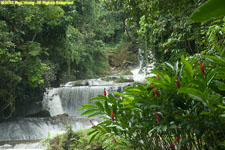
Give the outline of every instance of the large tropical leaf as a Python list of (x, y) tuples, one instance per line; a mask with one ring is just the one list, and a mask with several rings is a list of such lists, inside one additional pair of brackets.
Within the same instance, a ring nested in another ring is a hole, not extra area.
[(213, 18), (217, 18), (220, 17), (225, 16), (225, 0), (209, 0), (197, 9), (195, 11), (190, 18), (192, 21), (196, 22), (200, 22), (207, 21)]

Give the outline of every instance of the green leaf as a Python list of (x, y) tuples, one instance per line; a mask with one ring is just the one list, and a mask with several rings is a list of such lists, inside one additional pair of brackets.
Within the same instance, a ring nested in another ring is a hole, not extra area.
[(224, 58), (218, 57), (220, 56), (215, 56), (205, 55), (204, 57), (208, 60), (221, 66), (221, 67), (224, 66), (225, 66), (225, 62)]
[(225, 74), (225, 67), (217, 67), (214, 71), (218, 73)]
[(138, 88), (134, 87), (130, 87), (125, 89), (124, 90), (124, 91), (129, 92), (143, 92)]
[(99, 109), (92, 109), (88, 110), (82, 113), (81, 116), (89, 114), (94, 112), (98, 110)]
[(218, 90), (225, 91), (225, 84), (221, 85), (218, 87), (220, 89)]
[(193, 70), (191, 64), (187, 61), (185, 59), (183, 55), (181, 58), (181, 60), (184, 65), (185, 72), (186, 71), (187, 71), (189, 76), (193, 79)]
[(115, 99), (113, 95), (111, 94), (109, 94), (108, 97), (110, 101), (110, 102), (114, 103)]
[(199, 90), (192, 88), (181, 88), (177, 91), (180, 93), (190, 94), (195, 95), (201, 97), (202, 97), (202, 92)]
[(95, 116), (104, 114), (105, 113), (98, 112), (93, 114), (92, 114), (87, 117), (90, 118)]
[(123, 94), (118, 92), (114, 92), (114, 94), (119, 96), (122, 97), (125, 95)]
[(94, 103), (98, 106), (99, 110), (103, 111), (104, 113), (104, 108), (101, 102), (97, 101)]
[(167, 130), (167, 125), (166, 125), (162, 127), (162, 130), (165, 131)]
[(83, 104), (81, 109), (80, 107), (78, 110), (78, 111), (91, 108), (97, 108), (97, 106), (90, 104)]
[(220, 108), (225, 109), (225, 106), (219, 105), (217, 106)]
[(201, 112), (200, 115), (202, 115), (213, 116), (213, 113), (211, 112)]
[(90, 139), (88, 143), (90, 144), (93, 140), (99, 133), (98, 131), (97, 133), (93, 134)]
[(177, 61), (175, 67), (174, 66), (176, 74), (177, 76), (178, 73), (179, 65), (179, 61)]
[(209, 86), (213, 79), (214, 79), (215, 75), (213, 75), (211, 79), (207, 82), (207, 86)]
[(172, 71), (174, 71), (174, 68), (170, 63), (166, 62), (164, 63), (172, 69)]
[(113, 122), (111, 120), (108, 120), (104, 121), (98, 124), (98, 125), (105, 126), (111, 125)]
[(96, 100), (108, 100), (108, 98), (107, 97), (102, 95), (99, 95), (95, 97), (89, 99), (89, 101)]
[(201, 102), (205, 104), (205, 103), (201, 97), (191, 94), (188, 94), (188, 96), (192, 98), (194, 100), (200, 101)]
[(131, 101), (124, 101), (119, 104), (125, 105), (124, 104), (126, 105), (132, 103)]
[(216, 77), (214, 78), (219, 79), (225, 79), (225, 75), (216, 75)]
[(98, 130), (94, 129), (92, 131), (88, 132), (89, 133), (86, 135), (91, 135), (95, 133), (96, 132), (98, 132)]
[(203, 93), (203, 96), (204, 100), (208, 100), (209, 98), (209, 90), (206, 89)]
[(218, 18), (224, 16), (225, 16), (225, 1), (223, 0), (209, 0), (197, 9), (195, 11), (190, 18), (192, 21), (196, 22), (200, 22), (207, 21), (213, 18)]
[(170, 77), (168, 75), (164, 75), (163, 78), (165, 78), (170, 84), (171, 80)]
[(111, 111), (110, 111), (107, 101), (105, 101), (105, 109), (109, 117), (111, 115)]

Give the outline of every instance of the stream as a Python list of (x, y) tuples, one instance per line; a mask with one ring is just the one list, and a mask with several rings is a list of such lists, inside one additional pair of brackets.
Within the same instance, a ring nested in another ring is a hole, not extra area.
[[(45, 149), (40, 145), (40, 139), (47, 138), (49, 134), (51, 138), (66, 131), (64, 126), (71, 125), (73, 130), (87, 129), (91, 127), (88, 117), (81, 117), (82, 111), (76, 111), (84, 104), (93, 103), (93, 101), (88, 101), (88, 99), (101, 94), (105, 88), (108, 94), (116, 91), (120, 92), (124, 87), (131, 86), (132, 83), (116, 83), (102, 81), (99, 79), (91, 79), (85, 81), (91, 84), (87, 86), (74, 86), (75, 82), (71, 82), (61, 86), (61, 87), (49, 89), (45, 92), (42, 103), (43, 109), (49, 111), (51, 117), (31, 117), (11, 119), (0, 124), (0, 149)], [(100, 118), (91, 118), (95, 125), (100, 122)]]
[[(76, 81), (72, 81), (62, 85), (57, 88), (51, 88), (47, 89), (44, 95), (42, 102), (42, 110), (48, 111), (51, 117), (30, 117), (11, 119), (4, 122), (0, 123), (0, 150), (7, 149), (45, 149), (42, 145), (40, 141), (45, 138), (49, 137), (53, 137), (57, 135), (65, 132), (65, 126), (71, 125), (73, 130), (77, 130), (90, 128), (91, 126), (88, 118), (84, 116), (82, 118), (81, 115), (82, 111), (77, 111), (83, 104), (94, 103), (93, 101), (88, 101), (89, 99), (101, 94), (105, 88), (108, 94), (115, 92), (115, 91), (120, 92), (126, 87), (133, 85), (133, 82), (123, 83), (114, 83), (114, 81), (104, 81), (100, 79), (87, 79), (89, 80)], [(124, 75), (125, 78), (132, 78), (136, 82), (145, 82), (146, 72), (140, 71), (142, 67), (142, 60), (140, 60), (139, 66), (131, 70), (133, 76)], [(102, 121), (98, 118), (92, 118), (93, 123), (96, 124)], [(152, 63), (150, 67), (154, 66)]]

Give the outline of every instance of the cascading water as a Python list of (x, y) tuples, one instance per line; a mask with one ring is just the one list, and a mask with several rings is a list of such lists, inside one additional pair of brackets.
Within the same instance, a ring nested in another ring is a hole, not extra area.
[(150, 61), (150, 63), (146, 66), (143, 67), (144, 58), (143, 57), (141, 53), (142, 53), (142, 51), (140, 48), (138, 53), (139, 59), (139, 66), (131, 70), (131, 71), (133, 74), (133, 80), (136, 82), (145, 82), (145, 78), (148, 77), (153, 76), (153, 75), (150, 70), (154, 68), (154, 62), (155, 64), (153, 53), (152, 55), (151, 51), (149, 51), (148, 58)]
[(93, 101), (89, 101), (89, 99), (98, 95), (102, 94), (104, 88), (105, 90), (106, 88), (107, 93), (111, 93), (114, 91), (121, 91), (122, 88), (129, 85), (131, 83), (119, 83), (111, 85), (98, 86), (94, 85), (90, 86), (66, 87), (55, 88), (47, 91), (45, 94), (43, 101), (43, 108), (49, 111), (51, 116), (56, 116), (62, 114), (66, 114), (70, 116), (80, 116), (82, 112), (83, 111), (76, 111), (84, 104), (93, 103)]
[[(145, 76), (146, 76), (144, 71), (144, 73), (140, 73), (142, 66), (143, 62), (143, 58), (141, 56), (141, 59), (139, 59), (139, 66), (131, 70), (131, 71), (133, 74), (133, 80), (136, 82), (141, 82), (145, 81)], [(141, 55), (141, 49), (139, 49), (139, 53), (138, 54), (140, 58)]]
[[(81, 112), (77, 111), (83, 104), (92, 103), (94, 101), (87, 101), (92, 97), (102, 94), (104, 88), (105, 90), (106, 88), (107, 94), (111, 93), (114, 91), (120, 91), (126, 86), (132, 85), (129, 83), (113, 83), (112, 81), (106, 82), (99, 79), (93, 79), (89, 80), (83, 80), (81, 85), (90, 85), (88, 86), (75, 86), (77, 81), (67, 83), (58, 88), (48, 89), (44, 95), (43, 102), (43, 109), (48, 110), (50, 113), (51, 117), (39, 118), (41, 117), (25, 118), (19, 118), (4, 122), (0, 124), (0, 145), (0, 149), (5, 149), (9, 148), (14, 149), (39, 149), (43, 148), (40, 144), (40, 140), (47, 137), (49, 132), (52, 137), (63, 132), (64, 132), (65, 126), (72, 125), (73, 130), (85, 129), (91, 127), (91, 125), (88, 118), (84, 117), (80, 117)], [(95, 125), (96, 124), (101, 121), (97, 118), (91, 118)]]
[[(58, 88), (48, 89), (44, 95), (42, 106), (43, 104), (43, 109), (49, 111), (51, 117), (47, 117), (19, 118), (0, 123), (0, 149), (43, 149), (39, 141), (44, 138), (48, 137), (49, 132), (52, 137), (63, 132), (66, 125), (72, 125), (73, 130), (77, 130), (81, 129), (90, 128), (91, 125), (88, 118), (82, 117), (81, 119), (80, 115), (83, 111), (77, 111), (83, 104), (92, 103), (95, 101), (87, 101), (92, 97), (96, 96), (102, 93), (105, 88), (108, 94), (114, 91), (121, 91), (124, 87), (132, 85), (134, 83), (115, 83), (112, 81), (103, 81), (100, 79), (92, 79), (88, 80), (76, 81), (69, 82), (65, 84)], [(146, 69), (143, 66), (143, 59), (140, 59), (139, 66), (131, 70), (133, 74), (134, 81), (139, 82), (144, 82), (147, 76), (151, 76), (152, 75), (145, 70), (149, 70), (154, 67), (154, 63), (149, 64)], [(96, 124), (101, 121), (97, 118), (93, 118), (92, 121)], [(141, 50), (139, 50), (139, 55), (141, 54)], [(130, 75), (126, 77), (130, 79)], [(114, 76), (111, 77), (114, 78)]]
[[(31, 140), (40, 140), (44, 137), (48, 137), (48, 132), (52, 137), (64, 131), (66, 125), (71, 125), (74, 130), (89, 128), (92, 126), (89, 122), (88, 118), (68, 117), (47, 117), (45, 118), (20, 118), (9, 121), (2, 123), (1, 124), (0, 129), (1, 127), (0, 134), (0, 141), (17, 141), (24, 140), (22, 141)], [(93, 119), (93, 123), (98, 123), (99, 119)]]

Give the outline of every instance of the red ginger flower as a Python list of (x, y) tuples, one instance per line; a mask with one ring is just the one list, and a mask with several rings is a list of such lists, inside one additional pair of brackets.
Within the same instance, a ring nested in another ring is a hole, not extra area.
[(159, 94), (156, 88), (153, 87), (153, 90), (156, 96), (159, 97)]
[(205, 75), (204, 68), (202, 63), (200, 63), (200, 67), (202, 75)]
[(156, 112), (154, 112), (155, 115), (157, 119), (158, 124), (160, 122), (160, 118)]
[(113, 138), (114, 143), (117, 144), (117, 142), (115, 138)]
[(178, 78), (176, 80), (177, 87), (180, 88), (180, 82)]
[(157, 79), (160, 80), (159, 74), (158, 76), (157, 74)]
[(151, 82), (151, 87), (154, 88), (154, 84), (152, 83)]
[(106, 90), (104, 88), (103, 93), (103, 95), (106, 96)]
[(177, 141), (178, 142), (180, 139), (180, 137), (177, 137), (174, 142), (175, 146)]
[(113, 122), (114, 120), (114, 115), (112, 110), (111, 112), (111, 118)]
[(171, 148), (171, 150), (175, 150), (175, 145), (174, 144), (170, 144)]
[(95, 126), (93, 122), (91, 121), (93, 120), (89, 120), (89, 122), (93, 125), (91, 126)]

